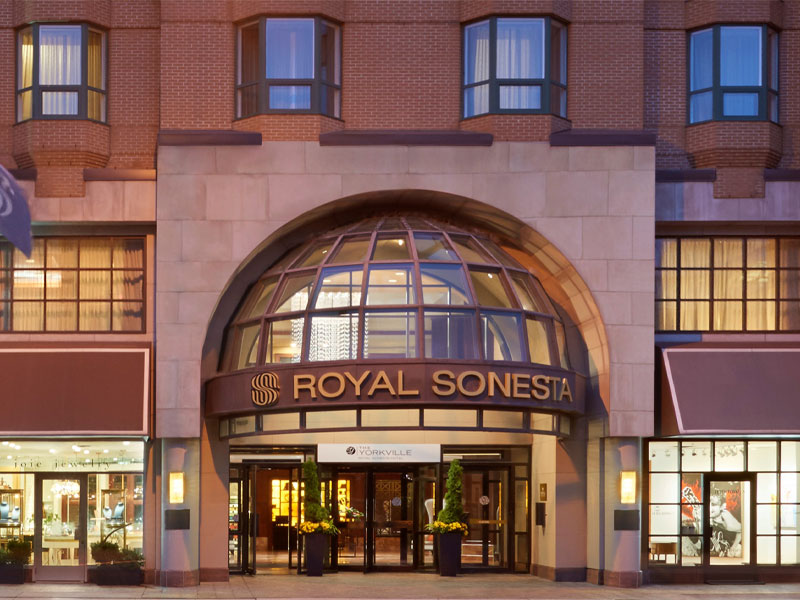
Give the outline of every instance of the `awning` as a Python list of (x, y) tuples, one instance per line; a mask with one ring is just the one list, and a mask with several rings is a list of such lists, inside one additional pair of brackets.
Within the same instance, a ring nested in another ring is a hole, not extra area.
[(663, 380), (661, 388), (661, 435), (693, 434), (800, 434), (800, 348), (777, 347), (761, 348), (691, 346), (667, 348), (663, 350)]

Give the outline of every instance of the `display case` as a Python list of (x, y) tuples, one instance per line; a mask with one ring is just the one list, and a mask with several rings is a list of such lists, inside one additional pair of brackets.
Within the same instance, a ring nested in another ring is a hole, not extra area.
[(0, 545), (4, 545), (9, 539), (22, 539), (22, 525), (24, 522), (24, 511), (23, 490), (19, 489), (4, 489), (0, 491)]

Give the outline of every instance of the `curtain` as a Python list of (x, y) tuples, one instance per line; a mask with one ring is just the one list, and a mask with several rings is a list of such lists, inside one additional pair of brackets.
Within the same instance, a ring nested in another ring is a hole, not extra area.
[[(20, 32), (18, 40), (18, 54), (19, 58), (17, 87), (20, 89), (31, 88), (33, 81), (33, 40), (31, 27)], [(17, 112), (17, 120), (21, 121), (32, 117), (32, 90), (19, 93)]]
[[(485, 21), (466, 27), (464, 31), (465, 38), (464, 73), (464, 83), (468, 85), (489, 80), (489, 22)], [(487, 113), (489, 109), (489, 85), (479, 85), (464, 90), (464, 117)]]
[(314, 21), (310, 19), (268, 19), (266, 25), (266, 78), (271, 79), (312, 79), (314, 75)]
[(680, 330), (708, 330), (710, 309), (709, 303), (710, 293), (710, 239), (683, 239), (681, 243), (681, 287), (680, 294), (681, 301)]
[(742, 330), (742, 311), (743, 279), (742, 270), (743, 244), (741, 239), (716, 239), (714, 243), (714, 295), (715, 299), (714, 310), (714, 330)]
[(498, 79), (540, 79), (544, 77), (544, 53), (543, 49), (544, 37), (544, 21), (540, 19), (498, 19), (497, 23), (496, 66)]
[[(39, 27), (40, 70), (39, 77), (41, 85), (81, 85), (81, 26), (47, 26), (43, 25)], [(48, 115), (77, 115), (78, 93), (66, 91), (47, 91), (42, 93), (42, 113)]]
[(762, 84), (761, 61), (761, 27), (737, 27), (720, 27), (720, 85), (725, 86), (758, 86)]

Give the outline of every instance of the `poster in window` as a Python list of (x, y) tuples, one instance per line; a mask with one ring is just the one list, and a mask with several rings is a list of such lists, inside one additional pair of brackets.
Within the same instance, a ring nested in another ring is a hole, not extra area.
[(684, 537), (682, 539), (682, 555), (686, 557), (693, 557), (700, 556), (702, 547), (702, 475), (698, 473), (684, 473), (681, 482), (681, 533)]
[(710, 483), (710, 492), (708, 500), (709, 512), (709, 521), (711, 528), (710, 556), (742, 558), (742, 519), (743, 481), (715, 481)]

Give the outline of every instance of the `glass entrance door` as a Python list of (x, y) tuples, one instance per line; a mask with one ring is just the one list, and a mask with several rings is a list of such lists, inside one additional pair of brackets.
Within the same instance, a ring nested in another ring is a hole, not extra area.
[(369, 551), (371, 561), (366, 568), (414, 568), (413, 553), (414, 513), (414, 474), (410, 469), (396, 472), (371, 472), (372, 491), (368, 517), (371, 527), (371, 547)]
[(708, 478), (704, 505), (706, 520), (703, 535), (705, 544), (707, 565), (714, 567), (741, 567), (755, 564), (755, 555), (753, 541), (754, 508), (753, 495), (754, 487), (752, 478), (746, 475), (731, 474), (717, 476)]
[(508, 493), (509, 467), (491, 468), (464, 467), (463, 489), (464, 509), (468, 516), (469, 532), (462, 545), (462, 568), (488, 568), (505, 569), (509, 568), (510, 541), (509, 534), (509, 524), (514, 522), (513, 515), (509, 514), (513, 503), (509, 503)]
[(65, 477), (53, 475), (37, 474), (35, 492), (34, 578), (38, 581), (86, 581), (86, 557), (87, 476), (83, 474), (71, 474)]

